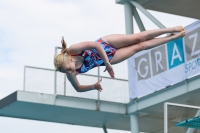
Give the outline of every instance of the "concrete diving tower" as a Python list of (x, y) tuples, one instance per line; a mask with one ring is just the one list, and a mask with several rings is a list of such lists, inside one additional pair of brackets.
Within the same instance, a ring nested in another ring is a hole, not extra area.
[[(110, 102), (106, 101), (100, 101), (100, 106), (98, 111), (96, 105), (97, 100), (70, 97), (66, 96), (57, 96), (55, 100), (55, 95), (39, 93), (22, 91), (17, 91), (6, 97), (0, 100), (0, 116), (43, 121), (60, 123), (86, 126), (103, 128), (105, 133), (107, 133), (106, 128), (113, 129), (132, 131), (132, 133), (136, 133), (132, 127), (133, 126), (138, 126), (138, 130), (141, 132), (160, 133), (164, 133), (164, 103), (169, 102), (183, 104), (189, 104), (199, 106), (200, 96), (199, 98), (200, 90), (200, 75), (191, 78), (184, 81), (168, 87), (156, 92), (138, 99), (133, 100), (127, 104)], [(133, 113), (138, 116), (138, 123), (133, 123), (130, 121), (130, 117)]]
[(0, 100), (0, 116), (10, 117), (17, 118), (35, 120), (51, 122), (61, 123), (86, 126), (97, 127), (103, 128), (106, 133), (106, 128), (113, 129), (130, 130), (130, 122), (129, 117), (127, 114), (126, 105), (124, 104), (101, 101), (99, 111), (96, 110), (96, 100), (85, 99), (81, 98), (77, 98), (62, 96), (57, 96), (55, 101), (55, 96), (50, 94), (46, 94), (31, 92), (17, 91)]

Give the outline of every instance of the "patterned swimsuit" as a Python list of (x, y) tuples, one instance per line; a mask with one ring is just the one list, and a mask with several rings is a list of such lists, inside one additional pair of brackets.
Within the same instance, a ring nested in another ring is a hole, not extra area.
[[(71, 55), (74, 56), (82, 56), (84, 58), (82, 66), (78, 69), (75, 70), (79, 73), (84, 73), (95, 67), (100, 66), (105, 66), (103, 59), (101, 58), (99, 54), (96, 50), (97, 49), (92, 49), (90, 50), (86, 50), (81, 52), (80, 54), (76, 55)], [(115, 48), (108, 44), (100, 38), (101, 39), (96, 40), (96, 42), (100, 42), (101, 45), (105, 51), (107, 55), (109, 62), (112, 59), (116, 51), (116, 48)]]

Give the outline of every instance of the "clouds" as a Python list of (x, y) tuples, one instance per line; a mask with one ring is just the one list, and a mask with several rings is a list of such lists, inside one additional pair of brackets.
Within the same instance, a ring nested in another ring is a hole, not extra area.
[[(124, 21), (121, 17), (124, 13), (120, 10), (116, 12), (116, 9), (123, 9), (123, 7), (117, 5), (112, 1), (107, 2), (106, 0), (98, 2), (92, 0), (84, 1), (64, 1), (46, 0), (42, 1), (36, 0), (28, 0), (30, 1), (20, 0), (17, 1), (13, 0), (2, 0), (0, 3), (0, 18), (1, 16), (0, 27), (1, 30), (0, 35), (0, 64), (0, 68), (2, 71), (1, 78), (4, 78), (8, 71), (9, 70), (15, 71), (16, 75), (18, 75), (19, 79), (9, 81), (12, 82), (21, 82), (23, 79), (23, 69), (24, 65), (28, 65), (49, 68), (54, 68), (53, 64), (54, 46), (61, 46), (60, 43), (61, 37), (64, 36), (69, 46), (74, 43), (84, 41), (95, 40), (100, 37), (108, 34), (115, 33), (124, 33), (124, 27), (122, 26)], [(16, 89), (20, 89), (23, 87), (18, 85)]]

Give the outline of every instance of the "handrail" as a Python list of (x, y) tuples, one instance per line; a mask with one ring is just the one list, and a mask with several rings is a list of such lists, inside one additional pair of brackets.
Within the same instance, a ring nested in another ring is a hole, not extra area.
[[(39, 69), (44, 70), (55, 71), (55, 69), (44, 68), (40, 67), (28, 66), (24, 66), (27, 68)], [(107, 79), (110, 79), (124, 81), (129, 81), (126, 79), (114, 78), (103, 76), (100, 75), (99, 77)], [(82, 74), (84, 73), (80, 74), (81, 75), (90, 76), (94, 77), (98, 77), (98, 75), (88, 74)]]
[[(47, 85), (45, 81), (48, 80), (54, 81), (54, 83), (49, 83), (51, 84), (50, 88), (54, 88), (55, 91), (50, 93), (54, 94), (55, 98), (54, 102), (55, 102), (58, 95), (70, 96), (79, 98), (94, 99), (96, 100), (96, 110), (98, 110), (100, 106), (100, 101), (103, 100), (104, 100), (117, 103), (128, 103), (129, 101), (129, 99), (127, 99), (128, 94), (127, 85), (128, 80), (124, 79), (117, 78), (113, 78), (104, 76), (89, 74), (80, 74), (80, 75), (82, 79), (91, 77), (90, 79), (92, 80), (96, 80), (92, 78), (93, 77), (98, 79), (101, 78), (107, 79), (107, 81), (112, 80), (111, 82), (117, 83), (120, 82), (119, 85), (121, 87), (114, 88), (116, 87), (116, 83), (112, 85), (108, 84), (104, 87), (108, 88), (105, 90), (108, 91), (110, 86), (110, 89), (118, 89), (119, 93), (119, 94), (111, 96), (110, 98), (110, 94), (105, 93), (97, 94), (97, 96), (95, 92), (87, 92), (89, 93), (85, 95), (85, 93), (80, 93), (74, 92), (73, 86), (72, 86), (68, 83), (65, 82), (70, 82), (66, 80), (66, 74), (58, 73), (53, 69), (45, 68), (41, 67), (29, 66), (24, 66), (24, 91), (30, 91), (43, 93), (42, 90), (37, 87), (35, 88), (34, 89), (34, 85), (38, 86), (43, 86), (43, 85), (48, 87), (48, 83)], [(44, 82), (39, 80), (39, 81), (39, 83), (37, 79), (39, 78), (40, 79), (41, 76), (46, 76), (42, 74), (43, 72), (51, 74), (50, 78), (47, 77), (47, 78)], [(38, 75), (36, 76), (34, 76), (35, 74), (40, 74), (40, 70), (42, 75), (38, 77)], [(121, 90), (120, 88), (124, 88), (126, 90)], [(118, 97), (117, 99), (115, 98), (114, 99), (111, 97)], [(34, 77), (30, 78), (28, 77), (32, 76)], [(61, 80), (58, 80), (58, 78), (61, 78)], [(54, 72), (54, 76), (52, 75)], [(105, 85), (105, 84), (106, 83), (102, 84)], [(54, 86), (54, 87), (52, 86), (53, 84)], [(38, 71), (39, 73), (36, 72)], [(85, 76), (87, 77), (82, 77)]]

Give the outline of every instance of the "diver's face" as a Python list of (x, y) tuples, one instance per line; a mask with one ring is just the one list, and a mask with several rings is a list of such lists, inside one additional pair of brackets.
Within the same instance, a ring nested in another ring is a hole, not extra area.
[(75, 70), (75, 64), (71, 59), (70, 61), (66, 63), (65, 61), (62, 66), (59, 70), (60, 72), (67, 73), (65, 72), (69, 73), (73, 73)]

